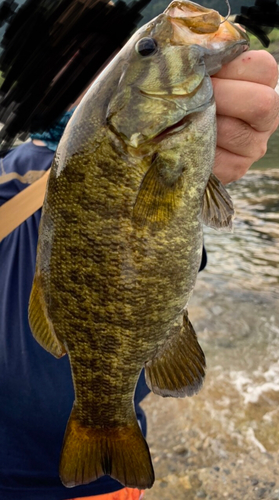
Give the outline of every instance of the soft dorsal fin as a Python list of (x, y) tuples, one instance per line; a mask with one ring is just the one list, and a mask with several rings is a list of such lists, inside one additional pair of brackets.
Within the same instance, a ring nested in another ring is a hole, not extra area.
[(232, 201), (227, 191), (223, 185), (214, 174), (211, 174), (203, 196), (202, 217), (203, 223), (208, 226), (218, 230), (223, 230), (232, 231), (232, 223), (234, 216), (234, 210)]

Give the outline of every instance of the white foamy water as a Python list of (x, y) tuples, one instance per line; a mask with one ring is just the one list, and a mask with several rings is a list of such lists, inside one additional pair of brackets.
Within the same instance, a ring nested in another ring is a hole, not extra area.
[(232, 385), (234, 386), (243, 398), (243, 403), (246, 405), (250, 403), (257, 403), (261, 397), (266, 397), (271, 391), (279, 392), (279, 359), (278, 362), (271, 365), (268, 370), (264, 372), (260, 369), (256, 371), (250, 377), (247, 372), (241, 371), (231, 371), (230, 376)]

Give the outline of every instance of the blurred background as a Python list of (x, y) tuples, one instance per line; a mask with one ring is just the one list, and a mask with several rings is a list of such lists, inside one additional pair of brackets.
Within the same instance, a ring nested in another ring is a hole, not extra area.
[[(16, 137), (24, 141), (29, 131), (35, 132), (48, 127), (73, 103), (103, 65), (127, 40), (138, 27), (163, 11), (168, 4), (169, 0), (132, 0), (128, 1), (118, 0), (114, 3), (108, 0), (0, 0), (0, 122), (4, 125), (0, 133), (0, 147), (5, 150), (12, 146)], [(253, 8), (254, 0), (243, 0), (231, 0), (232, 14), (238, 14)], [(218, 10), (225, 16), (229, 10), (225, 0), (202, 0), (201, 4)], [(269, 4), (273, 7), (274, 0), (255, 0), (261, 3)], [(262, 39), (267, 38), (262, 31)]]

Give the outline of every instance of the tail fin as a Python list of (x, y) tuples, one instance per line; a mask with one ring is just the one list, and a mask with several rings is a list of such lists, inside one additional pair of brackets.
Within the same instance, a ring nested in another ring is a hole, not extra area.
[(137, 423), (136, 418), (131, 424), (124, 427), (112, 429), (104, 428), (90, 428), (82, 426), (75, 417), (75, 413), (73, 409), (70, 417), (65, 435), (64, 440), (60, 463), (60, 477), (63, 484), (67, 487), (73, 487), (91, 482), (106, 474), (117, 480), (125, 486), (133, 488), (144, 489), (152, 487), (154, 480), (154, 472), (148, 447)]

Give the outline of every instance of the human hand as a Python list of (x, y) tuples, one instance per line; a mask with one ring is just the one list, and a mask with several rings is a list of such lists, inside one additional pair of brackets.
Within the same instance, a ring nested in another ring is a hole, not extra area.
[(268, 140), (279, 124), (279, 97), (275, 91), (278, 79), (278, 66), (275, 60), (267, 51), (249, 51), (242, 54), (221, 69), (212, 79), (217, 111), (217, 146), (214, 169), (214, 174), (225, 184), (241, 178), (247, 171), (251, 165), (265, 154)]

